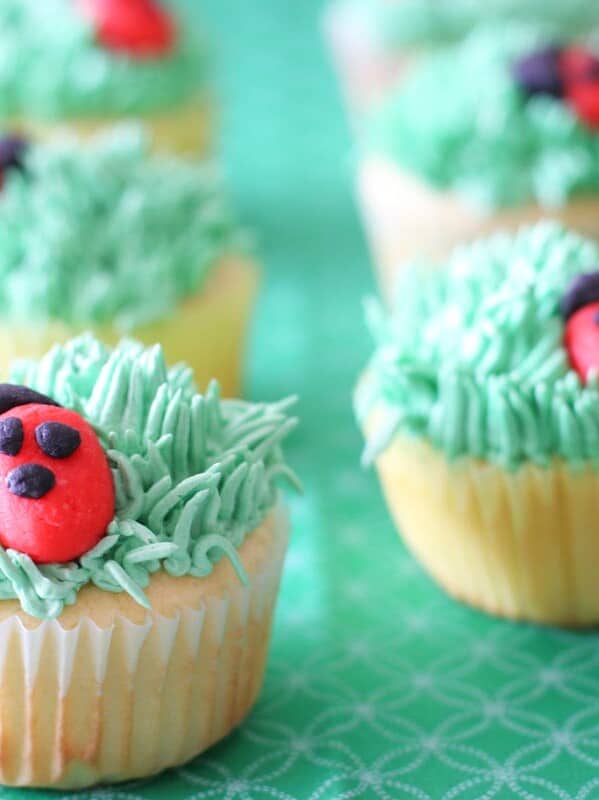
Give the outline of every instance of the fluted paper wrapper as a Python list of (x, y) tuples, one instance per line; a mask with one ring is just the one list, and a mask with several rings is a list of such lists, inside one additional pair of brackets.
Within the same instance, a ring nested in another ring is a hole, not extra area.
[(38, 622), (20, 612), (7, 615), (0, 623), (0, 784), (73, 788), (108, 781), (119, 781), (148, 775), (188, 760), (228, 733), (246, 716), (258, 694), (263, 676), (272, 617), (289, 531), (285, 514), (279, 506), (259, 528), (249, 535), (239, 552), (251, 582), (244, 588), (228, 563), (222, 560), (208, 578), (174, 578), (162, 573), (154, 577), (148, 593), (153, 605), (151, 613), (139, 608), (128, 596), (114, 595), (93, 588), (57, 619)]
[(585, 236), (599, 239), (599, 199), (590, 195), (576, 198), (560, 208), (546, 208), (534, 203), (511, 209), (498, 209), (488, 213), (464, 202), (454, 191), (436, 189), (417, 176), (404, 171), (390, 159), (379, 155), (372, 154), (364, 157), (358, 168), (358, 195), (365, 226), (376, 266), (379, 283), (385, 296), (392, 301), (398, 271), (407, 264), (441, 265), (456, 247), (500, 231), (515, 232), (524, 225), (531, 225), (543, 219), (553, 219)]
[(399, 436), (377, 463), (387, 502), (404, 540), (434, 578), (451, 594), (475, 606), (504, 617), (571, 626), (593, 625), (599, 622), (599, 584), (596, 566), (599, 560), (599, 523), (596, 509), (599, 492), (599, 473), (590, 465), (577, 469), (557, 459), (547, 469), (527, 463), (511, 473), (486, 461), (467, 457), (449, 464), (443, 454), (421, 440)]

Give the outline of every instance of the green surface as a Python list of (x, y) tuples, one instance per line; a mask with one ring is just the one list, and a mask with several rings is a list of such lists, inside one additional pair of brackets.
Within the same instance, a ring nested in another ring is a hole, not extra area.
[[(210, 18), (223, 43), (224, 89), (228, 103), (226, 151), (242, 212), (260, 230), (268, 272), (251, 359), (250, 395), (263, 400), (298, 390), (303, 424), (288, 453), (305, 481), (306, 497), (293, 501), (294, 537), (283, 586), (265, 687), (255, 712), (239, 731), (200, 759), (157, 780), (79, 794), (90, 800), (405, 800), (534, 800), (598, 800), (599, 788), (599, 643), (594, 636), (517, 626), (493, 620), (447, 600), (422, 573), (398, 543), (373, 476), (359, 469), (360, 438), (354, 427), (348, 397), (354, 376), (367, 357), (368, 345), (361, 319), (360, 297), (372, 287), (365, 249), (351, 200), (347, 154), (350, 144), (332, 75), (320, 47), (315, 0), (209, 1)], [(62, 798), (65, 794), (3, 790), (0, 798)]]

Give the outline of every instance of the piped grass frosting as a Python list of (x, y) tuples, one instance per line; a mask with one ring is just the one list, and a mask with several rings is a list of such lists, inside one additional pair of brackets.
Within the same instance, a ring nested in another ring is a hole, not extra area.
[(455, 191), (480, 210), (516, 206), (536, 201), (545, 206), (561, 206), (573, 196), (597, 192), (599, 188), (599, 133), (586, 125), (564, 100), (544, 94), (527, 95), (514, 76), (514, 64), (552, 41), (529, 27), (503, 25), (477, 30), (461, 43), (423, 58), (410, 74), (391, 94), (372, 119), (368, 139), (369, 150), (391, 158), (401, 168), (420, 177), (433, 187)]
[(98, 43), (92, 22), (83, 14), (74, 0), (3, 0), (0, 4), (0, 39), (2, 50), (0, 61), (0, 118), (28, 117), (51, 120), (72, 117), (137, 114), (144, 114), (176, 107), (203, 91), (206, 74), (206, 47), (191, 24), (179, 24), (177, 41), (171, 52), (156, 58), (135, 59), (103, 47)]
[(197, 292), (222, 255), (243, 249), (245, 240), (229, 209), (218, 174), (213, 166), (187, 163), (173, 158), (150, 156), (148, 143), (139, 128), (124, 126), (85, 145), (69, 138), (52, 143), (31, 145), (24, 154), (22, 169), (6, 170), (0, 195), (0, 315), (4, 322), (43, 324), (54, 319), (74, 326), (110, 324), (122, 332), (169, 315), (185, 297)]
[(559, 307), (574, 277), (596, 272), (599, 264), (599, 251), (595, 244), (552, 223), (542, 223), (512, 236), (498, 235), (455, 251), (443, 270), (407, 269), (399, 278), (394, 312), (386, 315), (376, 303), (369, 307), (369, 320), (377, 347), (355, 397), (358, 416), (369, 431), (365, 459), (369, 463), (387, 448), (398, 432), (422, 438), (444, 453), (449, 462), (466, 457), (485, 459), (513, 472), (526, 461), (547, 468), (556, 457), (574, 468), (586, 463), (599, 468), (599, 388), (596, 369), (590, 371), (584, 383), (572, 367), (564, 342), (564, 324)]
[(369, 6), (372, 13), (374, 29), (382, 43), (391, 48), (428, 45), (456, 41), (466, 36), (478, 25), (490, 22), (502, 23), (518, 21), (540, 25), (561, 35), (584, 33), (599, 23), (599, 11), (595, 5), (587, 0), (572, 0), (566, 3), (561, 0), (479, 0), (401, 0), (395, 3), (384, 0), (363, 0), (363, 5)]
[(214, 382), (203, 396), (195, 390), (190, 370), (182, 364), (167, 370), (160, 346), (146, 349), (129, 340), (110, 351), (88, 334), (53, 349), (38, 362), (15, 363), (9, 380), (47, 395), (65, 408), (74, 410), (95, 428), (107, 455), (115, 486), (115, 517), (97, 545), (74, 562), (39, 564), (23, 553), (0, 547), (0, 599), (18, 598), (23, 609), (34, 617), (53, 618), (76, 600), (77, 592), (89, 582), (108, 592), (127, 592), (143, 606), (149, 604), (144, 593), (152, 575), (161, 569), (173, 576), (207, 576), (221, 556), (229, 559), (242, 581), (245, 573), (236, 552), (248, 534), (258, 526), (275, 505), (280, 479), (298, 483), (284, 459), (282, 444), (297, 422), (288, 412), (292, 399), (271, 405), (221, 399)]

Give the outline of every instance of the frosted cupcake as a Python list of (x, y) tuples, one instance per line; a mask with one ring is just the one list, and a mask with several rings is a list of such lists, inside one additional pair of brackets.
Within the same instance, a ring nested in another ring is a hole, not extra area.
[(567, 4), (559, 0), (491, 0), (484, 2), (477, 0), (338, 0), (330, 4), (325, 19), (325, 29), (345, 94), (354, 110), (363, 112), (375, 105), (416, 60), (435, 48), (459, 41), (467, 36), (479, 25), (489, 23), (500, 25), (516, 21), (540, 26), (559, 37), (584, 34), (599, 24), (599, 9), (587, 0), (573, 0)]
[(144, 776), (185, 761), (228, 733), (249, 711), (261, 686), (272, 615), (287, 541), (287, 523), (275, 483), (282, 477), (294, 480), (280, 448), (296, 421), (287, 415), (288, 402), (269, 405), (220, 400), (216, 383), (203, 396), (196, 391), (188, 367), (166, 368), (161, 348), (122, 342), (112, 353), (89, 335), (55, 348), (40, 361), (14, 365), (8, 384), (0, 385), (0, 644), (0, 681), (3, 745), (0, 755), (0, 782), (5, 785), (71, 788)]
[(599, 533), (595, 510), (599, 487), (599, 251), (596, 245), (551, 223), (542, 223), (511, 237), (504, 233), (456, 251), (440, 271), (426, 273), (409, 268), (400, 276), (395, 311), (390, 318), (375, 307), (370, 318), (377, 342), (376, 351), (356, 392), (356, 407), (367, 438), (365, 462), (376, 462), (388, 505), (406, 543), (433, 576), (448, 592), (482, 609), (508, 617), (568, 625), (589, 625), (599, 622), (599, 585), (596, 579)]
[(244, 254), (245, 241), (232, 217), (214, 168), (171, 158), (148, 157), (147, 144), (138, 129), (120, 129), (83, 147), (73, 140), (30, 146), (14, 137), (0, 141), (0, 166), (3, 177), (0, 202), (0, 367), (17, 357), (38, 357), (51, 346), (89, 328), (107, 344), (113, 344), (125, 333), (149, 344), (160, 341), (170, 364), (183, 359), (194, 369), (197, 385), (204, 387), (213, 376), (220, 380), (224, 394), (233, 397), (239, 390), (241, 364), (246, 330), (257, 286), (257, 270)]
[(456, 244), (499, 229), (512, 229), (545, 216), (556, 218), (587, 235), (599, 235), (599, 58), (588, 44), (554, 45), (526, 28), (478, 31), (461, 44), (425, 59), (374, 115), (359, 167), (359, 187), (364, 215), (383, 284), (388, 290), (396, 269), (404, 262), (444, 258)]
[(0, 125), (42, 138), (54, 136), (64, 125), (75, 129), (79, 135), (90, 135), (122, 118), (143, 119), (156, 148), (188, 155), (198, 154), (208, 144), (209, 132), (208, 98), (206, 88), (206, 46), (194, 30), (193, 21), (176, 19), (161, 0), (3, 0), (0, 4)]

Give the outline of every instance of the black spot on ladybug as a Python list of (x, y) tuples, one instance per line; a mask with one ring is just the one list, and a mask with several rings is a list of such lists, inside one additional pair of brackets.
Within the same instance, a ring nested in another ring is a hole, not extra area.
[(66, 458), (70, 456), (77, 450), (81, 443), (81, 435), (76, 429), (66, 424), (54, 421), (50, 421), (38, 425), (35, 430), (35, 438), (38, 445), (43, 453), (53, 458), (60, 459)]
[(591, 303), (599, 301), (599, 271), (578, 275), (573, 279), (562, 297), (560, 304), (561, 314), (566, 321), (579, 309)]
[(5, 383), (0, 383), (0, 414), (3, 414), (13, 408), (20, 406), (34, 403), (45, 405), (58, 406), (60, 405), (50, 398), (27, 387)]
[(46, 495), (55, 485), (55, 477), (52, 471), (42, 465), (31, 463), (26, 463), (10, 471), (6, 477), (6, 486), (11, 493), (22, 498), (38, 499)]
[(24, 433), (22, 421), (15, 417), (0, 418), (0, 453), (11, 456), (16, 456), (20, 451), (22, 447), (24, 438)]

